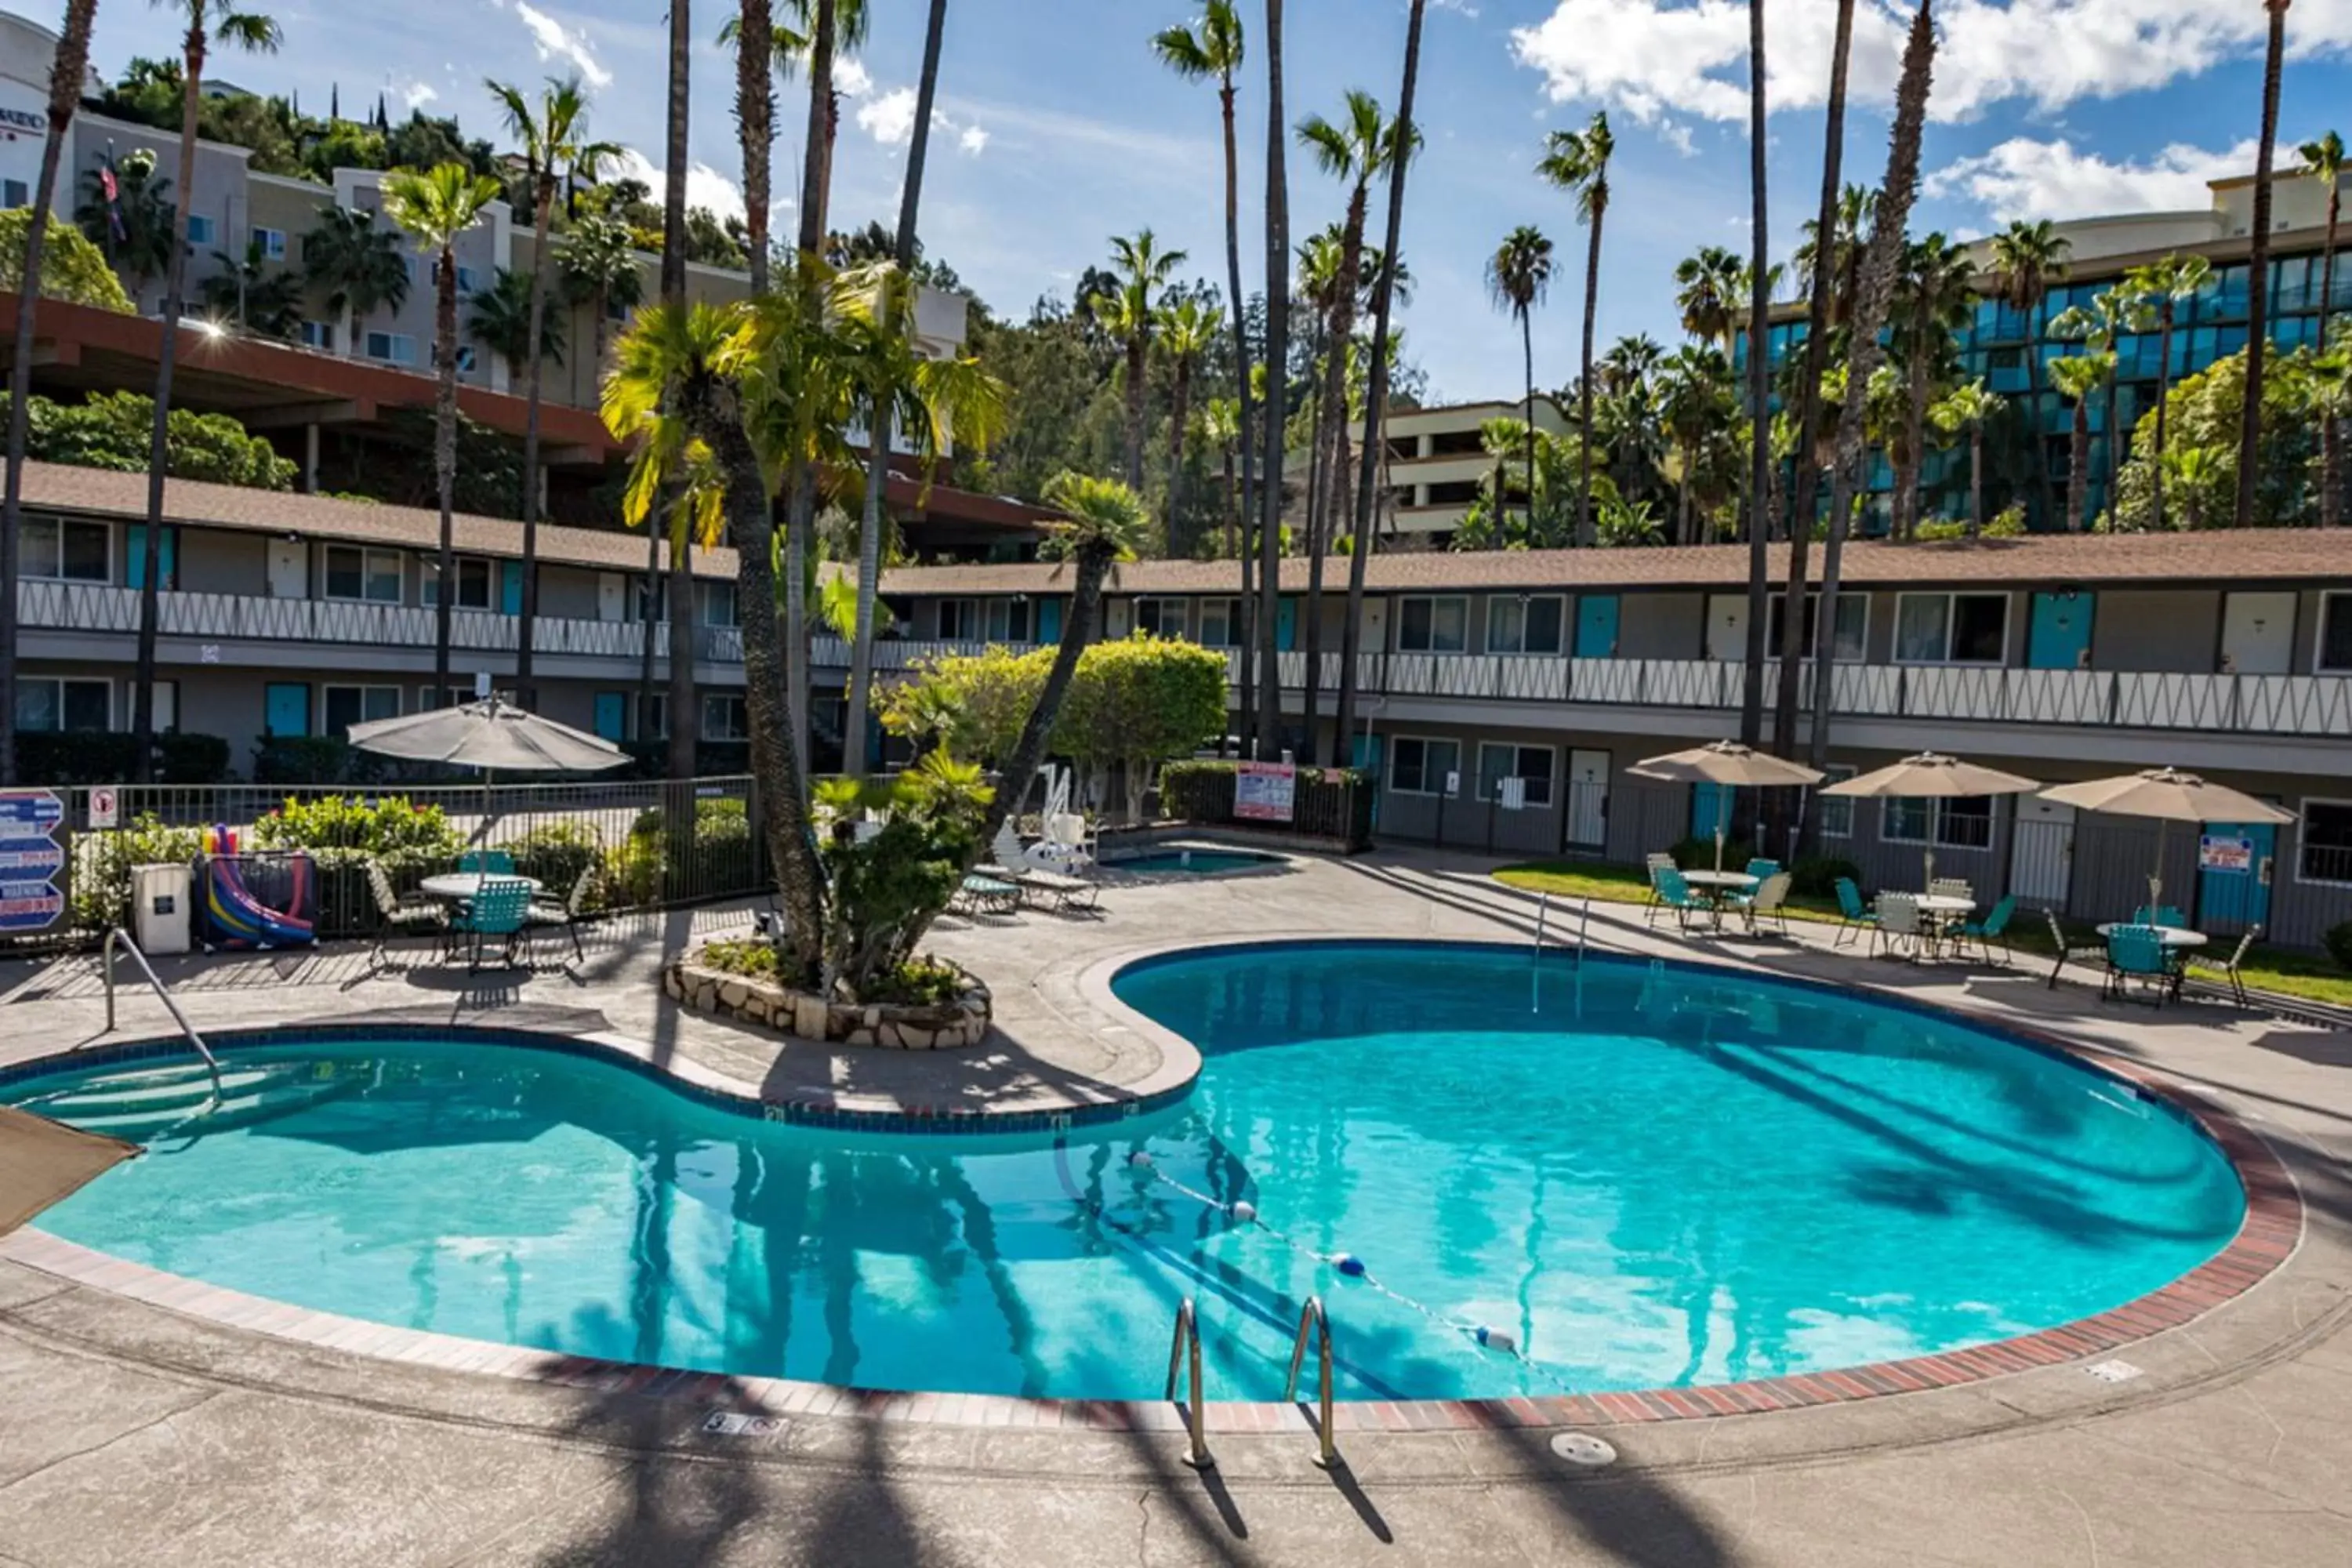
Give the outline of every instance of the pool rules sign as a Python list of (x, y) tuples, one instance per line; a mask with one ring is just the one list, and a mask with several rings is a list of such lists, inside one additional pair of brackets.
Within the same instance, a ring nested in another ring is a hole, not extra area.
[(1236, 775), (1234, 818), (1244, 820), (1291, 823), (1294, 818), (1297, 771), (1293, 764), (1245, 761), (1239, 763)]
[(65, 815), (59, 795), (47, 790), (0, 790), (0, 935), (19, 936), (37, 934), (63, 925), (65, 918), (65, 850), (59, 836)]

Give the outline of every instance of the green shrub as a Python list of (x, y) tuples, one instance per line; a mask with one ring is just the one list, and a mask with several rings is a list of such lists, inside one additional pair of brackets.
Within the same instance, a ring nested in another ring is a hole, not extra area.
[(1210, 760), (1189, 760), (1167, 763), (1158, 776), (1162, 816), (1200, 823), (1222, 823), (1233, 820), (1238, 769), (1234, 763)]
[(964, 985), (963, 976), (950, 964), (940, 960), (915, 956), (870, 982), (861, 992), (861, 1000), (910, 1006), (932, 1006), (952, 1002), (961, 994)]
[[(1343, 839), (1353, 847), (1370, 842), (1374, 782), (1370, 774), (1350, 769), (1300, 768), (1298, 772), (1291, 827), (1302, 834)], [(1161, 816), (1207, 825), (1233, 824), (1238, 770), (1236, 763), (1198, 758), (1166, 763), (1159, 774)]]
[[(517, 874), (540, 881), (552, 901), (566, 900), (583, 873), (602, 867), (604, 858), (604, 845), (594, 830), (575, 822), (556, 822), (537, 827), (519, 837), (502, 841), (497, 846), (512, 856)], [(599, 889), (591, 888), (590, 907), (596, 907)]]
[(457, 854), (462, 843), (440, 805), (420, 805), (404, 796), (367, 797), (341, 795), (288, 798), (278, 811), (260, 816), (253, 826), (252, 840), (259, 847), (273, 848), (348, 849), (382, 858), (408, 855), (446, 863)]
[(698, 800), (690, 845), (684, 847), (675, 866), (667, 814), (659, 806), (640, 812), (624, 842), (604, 855), (607, 890), (619, 901), (633, 906), (751, 890), (757, 884), (757, 857), (745, 801), (734, 798)]
[(1860, 888), (1862, 872), (1856, 863), (1840, 857), (1818, 856), (1798, 860), (1791, 868), (1791, 891), (1800, 897), (1833, 898), (1837, 880), (1842, 878), (1853, 879)]
[(134, 775), (136, 755), (135, 738), (128, 733), (102, 731), (21, 731), (16, 738), (20, 780), (29, 786), (63, 787), (126, 783)]
[[(1709, 837), (1688, 837), (1672, 847), (1670, 852), (1679, 868), (1685, 870), (1714, 868), (1717, 861), (1715, 838)], [(1727, 838), (1721, 853), (1721, 866), (1727, 870), (1743, 869), (1755, 854), (1754, 847), (1745, 840)]]
[(2324, 942), (2327, 951), (2339, 965), (2352, 971), (2352, 921), (2346, 921), (2329, 929), (2325, 935)]
[(740, 939), (710, 942), (701, 951), (700, 961), (703, 966), (718, 972), (769, 980), (775, 979), (779, 967), (778, 952), (772, 944), (760, 940)]
[(268, 736), (255, 746), (253, 774), (255, 783), (268, 784), (332, 784), (366, 782), (381, 774), (381, 760), (368, 753), (356, 752), (341, 738), (323, 736)]
[(132, 867), (147, 864), (185, 864), (193, 860), (201, 847), (201, 829), (163, 825), (152, 813), (141, 813), (117, 830), (78, 833), (72, 839), (74, 859), (70, 900), (75, 924), (91, 931), (127, 923), (131, 913)]
[(157, 737), (158, 781), (169, 784), (210, 784), (221, 782), (228, 776), (231, 752), (227, 741), (222, 737), (191, 733), (173, 733)]

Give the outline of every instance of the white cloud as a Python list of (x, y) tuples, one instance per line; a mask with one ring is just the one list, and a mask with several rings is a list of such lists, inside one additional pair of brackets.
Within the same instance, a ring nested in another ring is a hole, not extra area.
[(569, 30), (554, 16), (530, 5), (527, 0), (514, 0), (515, 13), (532, 35), (538, 58), (542, 60), (561, 59), (576, 68), (588, 85), (600, 89), (611, 86), (614, 77), (596, 61), (584, 35)]
[[(688, 206), (705, 206), (722, 217), (742, 217), (747, 211), (740, 185), (706, 163), (691, 163), (687, 177), (686, 192)], [(632, 179), (643, 182), (651, 189), (650, 199), (658, 206), (666, 197), (667, 181), (664, 171), (639, 150), (625, 147), (609, 176), (614, 179)], [(779, 208), (793, 205), (787, 199), (773, 203)]]
[(910, 140), (917, 105), (917, 91), (911, 88), (898, 88), (859, 106), (856, 111), (856, 123), (880, 143), (887, 146), (904, 144)]
[(2110, 162), (2094, 153), (2078, 152), (2063, 138), (2044, 142), (2017, 136), (2002, 142), (1982, 154), (1959, 160), (1927, 177), (1924, 188), (1929, 196), (1960, 196), (1979, 202), (1994, 220), (2081, 217), (2095, 215), (2207, 209), (2211, 202), (2207, 181), (2252, 172), (2257, 149), (2252, 138), (2226, 150), (2213, 151), (2172, 143), (2143, 162)]
[(424, 106), (438, 99), (438, 92), (430, 85), (421, 80), (410, 82), (404, 89), (400, 89), (400, 96), (406, 108), (413, 111), (421, 110)]
[(854, 58), (836, 56), (833, 65), (833, 77), (835, 91), (845, 97), (860, 97), (871, 91), (873, 84), (870, 75), (863, 65)]
[[(1956, 0), (1942, 8), (1931, 118), (1966, 120), (1998, 103), (2017, 100), (2042, 110), (2164, 85), (2259, 50), (2265, 29), (2263, 6), (2234, 0)], [(1553, 102), (1596, 99), (1646, 123), (1672, 113), (1733, 122), (1747, 116), (1748, 6), (1731, 0), (1556, 0), (1549, 17), (1512, 31), (1514, 58), (1542, 74)], [(1768, 98), (1773, 110), (1819, 107), (1825, 98), (1836, 0), (1783, 0), (1768, 10)], [(1859, 0), (1855, 14), (1849, 93), (1858, 104), (1875, 106), (1891, 98), (1912, 9), (1895, 0)], [(2289, 48), (2295, 55), (2352, 52), (2352, 2), (2316, 0), (2289, 12)]]
[(964, 127), (959, 137), (959, 149), (967, 155), (977, 157), (984, 151), (990, 139), (990, 132), (977, 125)]

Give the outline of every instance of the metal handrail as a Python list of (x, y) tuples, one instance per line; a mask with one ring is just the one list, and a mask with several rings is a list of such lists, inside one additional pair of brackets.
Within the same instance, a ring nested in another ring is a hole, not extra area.
[(1319, 1296), (1309, 1296), (1303, 1306), (1285, 1388), (1284, 1402), (1296, 1403), (1297, 1383), (1306, 1352), (1310, 1324), (1318, 1330), (1318, 1451), (1314, 1462), (1327, 1470), (1339, 1462), (1333, 1429), (1333, 1361), (1328, 1317)]
[(116, 1026), (116, 990), (113, 963), (118, 947), (128, 952), (185, 1037), (206, 1064), (212, 1080), (215, 1104), (221, 1097), (221, 1068), (216, 1057), (158, 977), (145, 955), (127, 931), (119, 927), (110, 929), (101, 951), (106, 1005), (106, 1030), (110, 1033)]
[(1205, 1441), (1202, 1343), (1198, 1331), (1193, 1299), (1187, 1297), (1181, 1300), (1177, 1310), (1164, 1397), (1172, 1402), (1176, 1395), (1180, 1363), (1189, 1359), (1189, 1395), (1186, 1409), (1189, 1445), (1184, 1462), (1198, 1469), (1213, 1468), (1215, 1462)]
[(1534, 946), (1539, 954), (1543, 945), (1549, 906), (1549, 892), (1539, 894), (1538, 916), (1534, 936)]

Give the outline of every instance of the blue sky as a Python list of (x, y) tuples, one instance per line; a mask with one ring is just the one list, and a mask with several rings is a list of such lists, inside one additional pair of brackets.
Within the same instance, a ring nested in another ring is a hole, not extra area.
[[(1420, 111), (1429, 148), (1413, 170), (1404, 247), (1418, 279), (1408, 346), (1444, 398), (1508, 395), (1519, 380), (1517, 332), (1485, 300), (1482, 260), (1510, 226), (1534, 222), (1559, 246), (1561, 273), (1536, 326), (1538, 380), (1563, 383), (1573, 373), (1586, 241), (1568, 200), (1531, 176), (1543, 132), (1609, 110), (1619, 142), (1601, 280), (1601, 341), (1637, 330), (1674, 340), (1673, 264), (1702, 244), (1747, 247), (1746, 5), (1711, 0), (1431, 0)], [(1178, 81), (1148, 56), (1150, 33), (1194, 14), (1197, 0), (953, 0), (922, 223), (924, 240), (1002, 313), (1015, 314), (1105, 255), (1107, 237), (1149, 225), (1222, 282), (1222, 179), (1214, 91)], [(1925, 161), (1929, 187), (1914, 226), (1975, 235), (2009, 217), (2202, 206), (2206, 177), (2250, 170), (2258, 121), (2262, 9), (2255, 0), (1960, 0), (1939, 7), (1944, 30)], [(297, 89), (314, 113), (338, 82), (347, 113), (384, 91), (395, 114), (414, 101), (488, 135), (495, 127), (480, 81), (581, 70), (592, 87), (597, 134), (659, 155), (664, 102), (665, 8), (659, 0), (423, 0), (362, 6), (340, 0), (253, 0), (279, 17), (287, 40), (278, 58), (218, 59), (215, 72), (262, 91)], [(837, 225), (894, 217), (924, 0), (874, 0), (875, 34), (852, 76), (833, 205)], [(1832, 0), (1770, 0), (1771, 250), (1784, 258), (1814, 202)], [(1289, 0), (1286, 110), (1293, 121), (1360, 85), (1393, 105), (1405, 18), (1404, 0)], [(2352, 113), (2352, 0), (2297, 0), (2291, 12), (2281, 141), (2288, 148)], [(700, 0), (690, 193), (711, 205), (738, 206), (730, 60), (710, 43), (731, 4)], [(1884, 165), (1886, 113), (1907, 9), (1861, 0), (1846, 169), (1874, 184)], [(110, 75), (133, 53), (169, 47), (161, 16), (135, 0), (108, 0), (100, 9), (95, 63)], [(1294, 237), (1339, 216), (1339, 189), (1295, 154), (1290, 171)], [(1255, 58), (1242, 99), (1245, 221), (1264, 167), (1264, 82)], [(778, 168), (796, 179), (803, 100), (787, 102)], [(1244, 230), (1244, 277), (1256, 288), (1263, 242)], [(1246, 0), (1254, 47), (1264, 6)]]

